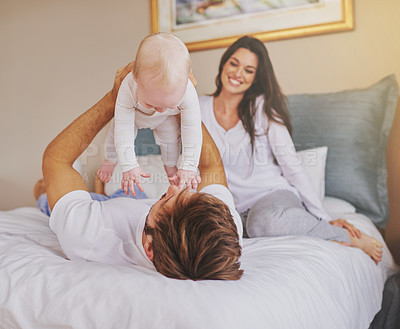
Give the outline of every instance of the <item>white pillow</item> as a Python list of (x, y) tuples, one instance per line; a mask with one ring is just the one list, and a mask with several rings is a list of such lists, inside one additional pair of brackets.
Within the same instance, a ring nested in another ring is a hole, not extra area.
[(325, 194), (325, 172), (327, 153), (328, 149), (325, 145), (324, 147), (313, 148), (300, 151), (297, 152), (297, 155), (302, 165), (304, 170), (309, 176), (311, 180), (313, 186), (321, 202), (324, 198)]
[[(307, 174), (308, 174), (320, 200), (323, 200), (325, 193), (325, 168), (327, 152), (328, 148), (326, 146), (322, 147), (314, 148), (297, 152), (299, 160)], [(137, 156), (138, 162), (143, 170), (151, 174), (151, 178), (142, 178), (142, 184), (144, 191), (149, 198), (154, 198), (158, 199), (161, 195), (165, 193), (168, 188), (169, 184), (160, 155), (151, 155), (149, 156)], [(117, 164), (110, 182), (105, 184), (105, 193), (109, 195), (113, 194), (120, 186), (122, 175), (120, 167)]]
[[(345, 214), (355, 213), (356, 209), (353, 205), (348, 202), (344, 200), (333, 197), (327, 197), (329, 196), (325, 197), (323, 201), (322, 200), (323, 208), (330, 214), (334, 214), (338, 213)], [(334, 217), (336, 216), (331, 216)]]

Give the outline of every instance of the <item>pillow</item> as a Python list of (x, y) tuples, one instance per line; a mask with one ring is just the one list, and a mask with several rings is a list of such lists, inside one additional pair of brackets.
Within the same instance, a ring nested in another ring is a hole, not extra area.
[(325, 146), (323, 147), (314, 148), (296, 152), (302, 166), (304, 170), (310, 178), (313, 186), (321, 202), (324, 198), (325, 194), (325, 170), (327, 154), (328, 148)]
[(329, 148), (326, 167), (326, 195), (346, 200), (355, 206), (358, 212), (365, 214), (378, 226), (384, 226), (388, 217), (388, 205), (386, 183), (385, 147), (393, 119), (399, 94), (395, 75), (390, 75), (368, 88), (323, 94), (304, 94), (288, 96), (288, 106), (292, 116), (293, 130), (293, 138), (295, 145), (298, 150), (325, 145)]
[(322, 202), (324, 208), (327, 213), (332, 214), (338, 213), (343, 214), (348, 214), (355, 213), (356, 209), (353, 205), (348, 202), (347, 201), (332, 197), (325, 197)]

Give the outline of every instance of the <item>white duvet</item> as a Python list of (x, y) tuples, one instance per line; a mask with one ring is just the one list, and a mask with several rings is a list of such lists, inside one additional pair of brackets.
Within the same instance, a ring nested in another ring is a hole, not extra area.
[[(313, 238), (292, 236), (277, 238), (245, 239), (242, 260), (244, 275), (239, 281), (183, 281), (166, 278), (156, 272), (137, 267), (129, 267), (70, 261), (65, 259), (55, 236), (48, 227), (48, 218), (35, 208), (21, 208), (0, 213), (0, 329), (24, 328), (45, 329), (68, 328), (114, 328), (119, 329), (132, 328), (161, 329), (174, 328), (225, 329), (269, 328), (320, 329), (326, 328), (349, 329), (355, 328), (366, 329), (380, 308), (385, 279), (394, 270), (390, 253), (385, 245), (383, 260), (378, 266), (360, 250)], [(363, 231), (383, 242), (381, 237), (370, 221), (360, 214), (348, 213), (341, 215)], [(336, 209), (335, 217), (345, 210)]]

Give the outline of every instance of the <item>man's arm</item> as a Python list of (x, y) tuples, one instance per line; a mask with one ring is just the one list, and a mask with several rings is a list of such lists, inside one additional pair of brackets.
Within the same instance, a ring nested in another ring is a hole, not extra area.
[(201, 183), (199, 184), (198, 191), (209, 185), (215, 184), (219, 184), (227, 187), (227, 182), (224, 169), (222, 160), (218, 149), (208, 131), (202, 122), (202, 129), (203, 137), (202, 148), (200, 157), (199, 168), (201, 180)]
[(45, 181), (47, 196), (50, 208), (53, 209), (54, 205), (61, 197), (70, 192), (76, 190), (87, 190), (86, 186), (80, 174), (72, 168), (72, 164), (87, 147), (98, 133), (113, 116), (114, 112), (115, 102), (119, 87), (123, 79), (131, 69), (132, 62), (125, 67), (118, 70), (115, 79), (113, 89), (109, 92), (96, 104), (76, 119), (55, 138), (48, 146), (45, 151), (43, 156), (42, 167), (43, 176)]

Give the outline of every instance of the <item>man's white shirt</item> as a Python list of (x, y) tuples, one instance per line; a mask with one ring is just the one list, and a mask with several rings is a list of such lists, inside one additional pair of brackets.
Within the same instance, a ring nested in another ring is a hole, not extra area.
[[(72, 260), (80, 260), (119, 265), (138, 265), (155, 270), (153, 263), (146, 256), (142, 243), (143, 232), (146, 219), (152, 205), (159, 200), (151, 199), (136, 200), (129, 198), (116, 198), (100, 202), (93, 200), (87, 191), (77, 190), (68, 193), (58, 200), (50, 216), (50, 227), (56, 235), (63, 250), (67, 257)], [(242, 235), (243, 231), (241, 219), (235, 208), (232, 195), (228, 189), (221, 185), (214, 184), (205, 187), (201, 192), (211, 194), (225, 203), (230, 210), (238, 230), (240, 245), (242, 245)]]

